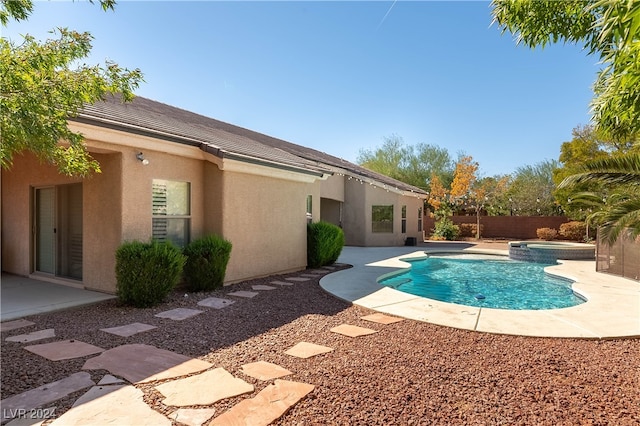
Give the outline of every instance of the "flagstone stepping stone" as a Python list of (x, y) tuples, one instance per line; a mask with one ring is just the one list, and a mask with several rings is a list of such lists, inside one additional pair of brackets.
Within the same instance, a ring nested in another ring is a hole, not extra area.
[(232, 293), (227, 293), (227, 295), (239, 297), (248, 298), (252, 298), (258, 295), (259, 293), (257, 292), (245, 291), (239, 290), (241, 291), (230, 292)]
[(95, 386), (78, 399), (68, 411), (52, 422), (50, 426), (75, 425), (125, 425), (148, 426), (170, 426), (173, 422), (150, 407), (143, 401), (144, 393), (140, 390), (131, 385)]
[(387, 325), (398, 322), (403, 321), (403, 319), (401, 318), (390, 316), (380, 313), (376, 313), (361, 317), (361, 319), (368, 321)]
[(55, 333), (54, 329), (47, 329), (41, 330), (25, 334), (9, 337), (5, 339), (6, 341), (13, 342), (27, 343), (28, 342), (35, 341), (48, 338), (55, 337)]
[(67, 340), (28, 346), (23, 347), (27, 350), (50, 360), (55, 361), (78, 358), (99, 353), (104, 351), (104, 349), (90, 344), (75, 340)]
[(167, 311), (161, 312), (155, 315), (155, 317), (166, 318), (177, 321), (181, 321), (188, 318), (195, 316), (204, 312), (199, 310), (184, 308), (177, 308)]
[(333, 351), (335, 349), (328, 347), (319, 345), (307, 342), (298, 343), (284, 353), (292, 356), (300, 358), (308, 358), (325, 353)]
[(310, 280), (310, 278), (302, 277), (289, 277), (284, 279), (287, 280), (295, 282), (305, 282)]
[(274, 290), (278, 287), (276, 287), (265, 285), (253, 285), (252, 288), (254, 290), (259, 290), (257, 291), (264, 290)]
[(293, 374), (292, 372), (276, 364), (263, 361), (260, 361), (246, 364), (241, 367), (241, 371), (245, 374), (259, 380), (266, 381), (282, 377)]
[(272, 281), (271, 284), (274, 284), (282, 286), (291, 286), (294, 284), (290, 282), (280, 281)]
[(253, 398), (243, 400), (221, 415), (213, 419), (209, 425), (268, 425), (281, 417), (293, 406), (313, 390), (315, 386), (308, 384), (277, 379), (273, 385), (269, 385), (261, 391)]
[(27, 320), (21, 319), (17, 320), (16, 320), (4, 322), (0, 323), (0, 332), (10, 331), (12, 330), (21, 328), (33, 325), (35, 325), (35, 323)]
[(220, 298), (210, 297), (211, 298), (204, 299), (197, 303), (198, 305), (212, 308), (217, 309), (221, 309), (226, 307), (236, 302), (233, 300)]
[(377, 333), (377, 330), (374, 330), (367, 328), (347, 324), (343, 324), (336, 327), (330, 329), (330, 331), (336, 333), (344, 335), (350, 337), (358, 337), (371, 334)]
[(334, 270), (337, 268), (333, 266), (324, 266), (321, 268), (328, 270)]
[(181, 424), (184, 424), (190, 426), (200, 426), (212, 417), (215, 413), (215, 409), (211, 408), (201, 409), (194, 409), (180, 408), (171, 415), (171, 419)]
[(104, 385), (121, 384), (125, 382), (124, 381), (114, 376), (107, 374), (101, 379), (98, 383), (99, 386)]
[(141, 323), (132, 323), (126, 325), (115, 327), (100, 329), (100, 330), (105, 332), (123, 337), (129, 337), (139, 333), (151, 330), (158, 327), (152, 325)]
[(162, 401), (165, 405), (174, 406), (211, 405), (220, 400), (236, 396), (254, 391), (254, 386), (241, 379), (236, 378), (223, 368), (219, 367), (196, 375), (162, 384), (155, 387), (166, 398)]
[(311, 274), (324, 275), (327, 273), (327, 270), (319, 269), (314, 269), (307, 271), (307, 272)]
[(60, 380), (48, 383), (39, 387), (7, 398), (0, 401), (0, 405), (2, 408), (2, 420), (4, 421), (16, 416), (23, 410), (29, 411), (56, 401), (65, 397), (70, 394), (95, 385), (91, 378), (90, 374), (86, 372), (78, 372)]
[(317, 274), (301, 274), (300, 277), (310, 278), (314, 279), (312, 278), (317, 278), (320, 276)]
[(83, 370), (104, 369), (133, 383), (143, 383), (177, 377), (202, 371), (212, 367), (210, 363), (145, 344), (127, 344), (108, 350), (97, 356), (86, 361), (82, 368)]

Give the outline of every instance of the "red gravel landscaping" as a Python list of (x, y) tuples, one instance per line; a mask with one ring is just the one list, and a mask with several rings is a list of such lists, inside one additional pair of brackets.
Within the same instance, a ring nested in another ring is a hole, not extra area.
[[(220, 310), (198, 307), (197, 302), (210, 296), (228, 298), (227, 293), (238, 290), (251, 290), (251, 286), (299, 275), (289, 274), (244, 282), (214, 292), (186, 295), (176, 291), (166, 303), (151, 309), (120, 308), (115, 300), (80, 309), (29, 317), (36, 325), (2, 333), (1, 388), (3, 399), (78, 372), (88, 357), (52, 362), (23, 349), (24, 344), (4, 341), (6, 337), (49, 328), (55, 329), (56, 337), (41, 340), (36, 343), (74, 339), (106, 349), (129, 343), (143, 343), (205, 360), (255, 385), (255, 392), (211, 405), (220, 414), (243, 399), (252, 397), (269, 384), (241, 374), (241, 365), (264, 360), (294, 372), (286, 379), (314, 385), (316, 389), (275, 423), (281, 425), (375, 425), (479, 424), (576, 425), (640, 425), (640, 339), (610, 341), (536, 338), (485, 334), (407, 320), (385, 326), (360, 319), (372, 311), (350, 305), (326, 293), (319, 287), (317, 278), (267, 291), (251, 299), (234, 298), (235, 303)], [(301, 341), (332, 347), (334, 351), (307, 359), (288, 356), (285, 351)], [(98, 330), (136, 322), (158, 327), (130, 337), (121, 337)], [(176, 409), (161, 404), (162, 396), (149, 385), (135, 385), (145, 392), (145, 401), (160, 413), (169, 414)], [(180, 321), (154, 317), (157, 313), (179, 307), (204, 310), (202, 314)], [(377, 333), (353, 338), (330, 332), (331, 327), (347, 324), (374, 329)], [(56, 415), (62, 415), (83, 392), (78, 392), (58, 402)], [(108, 372), (90, 369), (93, 381), (98, 381)]]

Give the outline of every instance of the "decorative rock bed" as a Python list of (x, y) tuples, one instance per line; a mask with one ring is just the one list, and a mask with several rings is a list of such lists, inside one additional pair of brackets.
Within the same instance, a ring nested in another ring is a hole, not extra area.
[(595, 246), (590, 244), (559, 242), (537, 242), (513, 241), (509, 243), (509, 258), (516, 260), (540, 263), (556, 263), (558, 259), (567, 260), (595, 260)]

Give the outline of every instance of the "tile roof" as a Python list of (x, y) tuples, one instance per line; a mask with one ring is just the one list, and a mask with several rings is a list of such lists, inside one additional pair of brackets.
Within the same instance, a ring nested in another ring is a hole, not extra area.
[(131, 102), (124, 104), (119, 96), (108, 96), (105, 101), (85, 106), (78, 116), (73, 120), (145, 134), (175, 142), (196, 146), (221, 158), (235, 158), (258, 162), (262, 162), (313, 174), (342, 173), (367, 182), (374, 181), (390, 188), (425, 195), (426, 191), (320, 151), (302, 146), (162, 103), (138, 96)]

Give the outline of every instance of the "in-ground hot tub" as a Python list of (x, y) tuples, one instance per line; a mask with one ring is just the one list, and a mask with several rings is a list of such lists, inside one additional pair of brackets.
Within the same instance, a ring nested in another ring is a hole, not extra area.
[(595, 260), (595, 246), (590, 244), (565, 242), (513, 241), (509, 243), (509, 256), (511, 259), (531, 262), (554, 264), (558, 259), (569, 260)]

